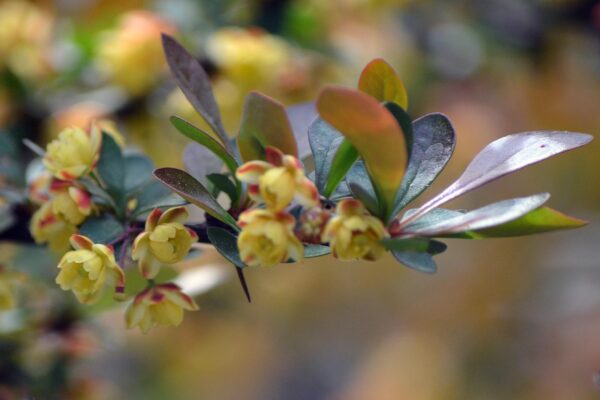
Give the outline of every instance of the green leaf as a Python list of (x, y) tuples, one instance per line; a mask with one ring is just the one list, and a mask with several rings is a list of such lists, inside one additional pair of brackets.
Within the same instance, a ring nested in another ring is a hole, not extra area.
[(345, 88), (329, 86), (322, 91), (317, 101), (317, 108), (321, 117), (344, 135), (354, 146), (364, 161), (376, 191), (379, 203), (384, 215), (383, 219), (387, 220), (391, 214), (394, 200), (406, 169), (408, 156), (406, 149), (406, 142), (400, 126), (392, 114), (374, 98), (361, 92)]
[(125, 179), (124, 183), (125, 191), (129, 193), (137, 190), (148, 183), (152, 177), (152, 172), (154, 168), (153, 162), (147, 157), (141, 154), (129, 154), (124, 156), (125, 170)]
[(282, 104), (267, 96), (256, 92), (251, 92), (246, 99), (238, 139), (238, 144), (241, 156), (244, 161), (260, 159), (264, 159), (264, 148), (268, 146), (274, 147), (286, 154), (297, 156), (297, 146), (291, 126), (285, 109)]
[(112, 214), (106, 213), (100, 216), (87, 219), (81, 226), (78, 233), (87, 237), (95, 243), (99, 243), (106, 244), (114, 240), (124, 233), (124, 227)]
[(229, 261), (238, 268), (242, 269), (247, 266), (241, 261), (237, 244), (237, 237), (231, 232), (222, 228), (209, 226), (207, 229), (207, 234), (210, 241), (215, 247), (219, 253), (225, 257)]
[(207, 179), (218, 189), (223, 192), (227, 194), (233, 206), (237, 203), (239, 196), (235, 185), (229, 178), (229, 177), (223, 174), (214, 173), (207, 175)]
[(439, 254), (445, 251), (447, 247), (444, 243), (430, 239), (420, 238), (401, 239), (394, 238), (382, 240), (382, 243), (386, 248), (392, 250), (392, 253), (396, 260), (408, 267), (421, 272), (430, 273), (435, 273), (437, 270), (437, 266), (432, 256)]
[(500, 225), (485, 229), (473, 230), (444, 235), (444, 237), (474, 239), (497, 238), (521, 236), (541, 233), (559, 230), (572, 229), (578, 228), (586, 225), (587, 221), (572, 217), (548, 207), (540, 207), (526, 214), (519, 218)]
[(347, 140), (343, 140), (337, 148), (330, 148), (330, 154), (333, 150), (335, 152), (329, 168), (325, 167), (328, 171), (327, 182), (323, 193), (325, 197), (329, 198), (334, 191), (335, 190), (359, 157), (359, 155), (355, 147)]
[(415, 228), (413, 224), (409, 224), (402, 230), (402, 234), (409, 234), (417, 236), (442, 236), (469, 231), (475, 231), (494, 227), (517, 219), (536, 209), (546, 202), (550, 196), (547, 192), (530, 196), (500, 201), (480, 208), (436, 223)]
[(186, 172), (175, 168), (159, 168), (154, 171), (154, 175), (167, 186), (185, 199), (201, 208), (215, 218), (229, 225), (235, 229), (239, 229), (234, 218), (214, 199), (203, 185)]
[(404, 109), (408, 109), (408, 96), (403, 83), (393, 68), (384, 60), (379, 58), (371, 61), (363, 70), (359, 79), (358, 89), (369, 94), (379, 100), (380, 102), (389, 101), (396, 103)]
[(308, 244), (304, 246), (304, 257), (307, 258), (313, 258), (323, 256), (329, 254), (330, 254), (331, 250), (330, 250), (329, 246), (320, 245), (316, 244)]
[(231, 151), (231, 147), (228, 136), (222, 122), (219, 110), (212, 91), (210, 80), (199, 61), (188, 52), (173, 38), (163, 33), (162, 40), (165, 55), (172, 74), (176, 80), (179, 87), (190, 102), (211, 128), (217, 135), (227, 149)]
[(222, 160), (230, 171), (234, 174), (238, 166), (238, 164), (232, 154), (229, 153), (223, 146), (207, 133), (203, 131), (199, 128), (191, 124), (187, 121), (177, 116), (172, 116), (170, 120), (174, 127), (182, 134), (210, 150)]
[[(393, 215), (397, 215), (404, 207), (422, 193), (437, 177), (449, 161), (455, 146), (455, 135), (453, 127), (447, 117), (442, 114), (436, 113), (426, 115), (414, 121), (410, 130), (404, 128), (410, 153), (408, 168), (397, 195)], [(396, 107), (388, 104), (388, 108), (396, 117), (400, 114)]]

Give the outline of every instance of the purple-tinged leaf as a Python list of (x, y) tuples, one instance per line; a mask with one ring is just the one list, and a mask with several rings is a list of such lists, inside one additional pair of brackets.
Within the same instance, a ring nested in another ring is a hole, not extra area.
[(426, 203), (415, 213), (401, 224), (405, 225), (433, 209), (476, 188), (510, 173), (558, 154), (583, 146), (592, 140), (592, 135), (562, 131), (532, 131), (508, 135), (489, 144), (477, 155), (458, 179), (441, 193)]
[(392, 215), (396, 215), (410, 202), (420, 195), (433, 182), (449, 161), (455, 146), (455, 135), (453, 127), (447, 117), (439, 113), (434, 113), (423, 116), (412, 123), (412, 138), (406, 142), (411, 144), (411, 151), (407, 171), (398, 193)]
[(190, 102), (220, 139), (225, 147), (231, 152), (231, 147), (227, 133), (223, 125), (218, 107), (215, 100), (212, 90), (210, 80), (208, 76), (197, 59), (190, 54), (187, 50), (172, 37), (163, 33), (162, 40), (165, 56), (171, 71), (179, 87)]
[(298, 155), (301, 160), (304, 160), (311, 155), (311, 150), (309, 142), (308, 132), (309, 128), (318, 116), (317, 110), (314, 102), (308, 102), (290, 106), (286, 108), (287, 115), (297, 144), (298, 151)]
[(267, 96), (257, 92), (251, 92), (246, 99), (238, 139), (238, 144), (241, 156), (244, 161), (256, 160), (264, 158), (264, 148), (268, 146), (274, 147), (286, 154), (297, 156), (298, 152), (296, 142), (285, 109), (282, 104)]
[[(527, 214), (543, 205), (551, 196), (547, 193), (542, 193), (531, 196), (500, 201), (463, 214), (428, 225), (420, 224), (419, 228), (409, 223), (401, 232), (401, 236), (444, 236), (455, 233), (481, 230), (504, 224), (517, 219)], [(418, 218), (415, 223), (419, 222)]]
[(229, 225), (235, 229), (239, 229), (235, 220), (210, 194), (202, 184), (186, 172), (175, 168), (159, 168), (154, 171), (154, 176), (172, 190), (191, 203), (196, 205), (215, 218)]
[(446, 237), (472, 239), (497, 238), (521, 236), (568, 229), (573, 229), (581, 227), (587, 224), (587, 221), (572, 217), (548, 207), (540, 207), (516, 219), (500, 225), (485, 229), (473, 230), (444, 235)]

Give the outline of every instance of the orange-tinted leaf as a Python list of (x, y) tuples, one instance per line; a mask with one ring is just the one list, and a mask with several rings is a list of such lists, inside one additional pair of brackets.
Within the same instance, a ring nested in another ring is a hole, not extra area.
[(407, 151), (404, 135), (397, 121), (387, 109), (371, 96), (352, 89), (337, 87), (327, 87), (322, 91), (317, 102), (317, 108), (322, 118), (339, 131), (353, 144), (363, 159), (384, 209), (383, 215), (387, 218), (390, 212), (399, 186), (404, 176), (407, 164)]
[(384, 59), (374, 59), (364, 68), (359, 79), (358, 88), (362, 91), (369, 94), (377, 99), (381, 102), (388, 101), (394, 102), (401, 106), (405, 111), (408, 106), (408, 98), (406, 90), (403, 83), (392, 67)]
[(271, 146), (277, 148), (286, 154), (297, 156), (297, 147), (293, 132), (288, 119), (286, 111), (282, 104), (271, 98), (257, 92), (251, 92), (246, 99), (238, 139), (238, 143), (242, 159), (246, 161), (260, 159), (264, 159), (264, 147)]

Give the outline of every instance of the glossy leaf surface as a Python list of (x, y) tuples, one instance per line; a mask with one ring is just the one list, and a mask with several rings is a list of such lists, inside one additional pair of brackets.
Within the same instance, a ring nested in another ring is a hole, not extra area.
[(454, 150), (455, 144), (455, 132), (447, 117), (439, 113), (424, 115), (412, 123), (411, 151), (407, 171), (397, 196), (393, 215), (397, 214), (410, 202), (421, 194), (433, 182), (449, 161)]
[(583, 146), (593, 139), (591, 135), (561, 131), (532, 131), (508, 135), (489, 144), (476, 156), (463, 173), (456, 181), (441, 193), (422, 206), (411, 218), (413, 219), (445, 203), (478, 187), (524, 167), (541, 161), (552, 156)]
[(285, 109), (282, 104), (267, 96), (257, 92), (251, 92), (246, 99), (238, 139), (238, 143), (241, 156), (244, 161), (260, 159), (264, 159), (264, 147), (271, 146), (277, 148), (286, 154), (297, 156), (297, 147), (293, 132)]
[(172, 190), (191, 203), (196, 205), (215, 218), (237, 229), (237, 225), (235, 219), (214, 199), (203, 185), (186, 172), (175, 168), (161, 168), (154, 171), (154, 175), (158, 179)]
[(406, 226), (403, 232), (418, 236), (441, 236), (454, 233), (481, 230), (504, 224), (517, 219), (542, 206), (551, 196), (547, 193), (541, 193), (532, 196), (517, 198), (496, 202), (466, 213), (428, 225), (422, 225), (419, 229), (411, 225)]
[(535, 234), (560, 230), (579, 228), (587, 224), (587, 222), (583, 220), (569, 216), (551, 208), (547, 207), (540, 207), (514, 220), (494, 227), (476, 230), (472, 230), (450, 234), (442, 235), (445, 237), (475, 239), (511, 237)]

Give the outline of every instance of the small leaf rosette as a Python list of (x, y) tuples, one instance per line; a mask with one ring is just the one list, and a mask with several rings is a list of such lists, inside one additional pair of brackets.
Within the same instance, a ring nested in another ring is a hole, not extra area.
[(241, 214), (238, 223), (242, 229), (237, 241), (241, 259), (247, 266), (273, 266), (290, 258), (296, 261), (303, 260), (303, 245), (294, 234), (295, 219), (290, 213), (259, 209), (252, 209)]
[(142, 332), (146, 333), (153, 327), (157, 325), (170, 326), (178, 326), (183, 321), (183, 310), (194, 311), (199, 308), (192, 298), (183, 293), (177, 285), (170, 283), (165, 284), (160, 284), (147, 288), (136, 296), (126, 311), (126, 325), (130, 329), (138, 326)]
[(185, 207), (175, 207), (169, 209), (163, 213), (160, 209), (154, 209), (147, 218), (144, 231), (136, 237), (132, 251), (132, 259), (137, 260), (140, 271), (146, 279), (153, 279), (158, 273), (162, 264), (172, 264), (180, 261), (188, 254), (192, 244), (198, 240), (197, 234), (192, 230), (182, 225), (188, 218), (188, 213)]
[(46, 167), (56, 178), (64, 180), (71, 180), (76, 179), (84, 175), (93, 169), (98, 160), (102, 139), (102, 132), (93, 124), (88, 131), (75, 127), (66, 129), (59, 133), (58, 138), (49, 143), (47, 147), (47, 151), (42, 161)]
[(337, 215), (329, 220), (322, 235), (323, 242), (329, 242), (334, 256), (342, 260), (352, 260), (361, 259), (373, 261), (379, 259), (386, 249), (380, 244), (381, 240), (389, 236), (381, 220), (368, 214), (365, 208), (361, 202), (354, 199), (344, 199), (337, 204), (336, 211)]
[(70, 240), (71, 244), (75, 250), (67, 252), (58, 263), (59, 274), (56, 278), (56, 283), (64, 290), (71, 290), (81, 303), (92, 303), (98, 300), (107, 286), (115, 286), (115, 291), (119, 294), (123, 292), (125, 279), (123, 271), (116, 262), (112, 248), (102, 244), (95, 244), (87, 237), (80, 235), (73, 235)]
[(259, 160), (249, 161), (237, 169), (236, 176), (239, 180), (248, 184), (248, 193), (251, 199), (260, 204), (265, 204), (267, 208), (277, 211), (284, 210), (294, 199), (300, 204), (308, 207), (318, 205), (319, 195), (313, 183), (305, 176), (302, 163), (295, 156), (283, 154), (280, 150), (273, 147), (265, 147), (265, 161)]

